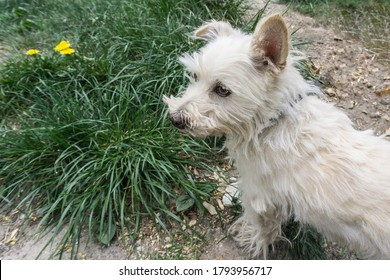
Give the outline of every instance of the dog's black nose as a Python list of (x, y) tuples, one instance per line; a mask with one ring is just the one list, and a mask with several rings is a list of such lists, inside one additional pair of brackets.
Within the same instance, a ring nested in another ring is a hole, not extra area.
[(186, 124), (181, 115), (182, 114), (171, 114), (170, 116), (170, 120), (175, 127), (179, 129), (184, 129), (186, 126)]

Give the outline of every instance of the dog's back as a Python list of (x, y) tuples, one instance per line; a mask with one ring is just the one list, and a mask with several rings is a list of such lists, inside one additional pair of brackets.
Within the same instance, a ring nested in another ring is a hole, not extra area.
[[(382, 138), (376, 137), (369, 131), (356, 131), (344, 113), (314, 96), (306, 96), (296, 106), (296, 115), (290, 118), (286, 116), (272, 129), (268, 130), (261, 136), (257, 154), (249, 157), (237, 157), (237, 164), (243, 176), (243, 188), (250, 187), (242, 191), (250, 197), (248, 204), (262, 206), (257, 212), (265, 211), (264, 205), (278, 205), (286, 219), (292, 213), (298, 221), (312, 225), (330, 239), (338, 241), (360, 250), (366, 258), (390, 258), (390, 170), (388, 169), (390, 157), (390, 142)], [(247, 177), (253, 182), (257, 182), (256, 187), (251, 183), (246, 183)]]

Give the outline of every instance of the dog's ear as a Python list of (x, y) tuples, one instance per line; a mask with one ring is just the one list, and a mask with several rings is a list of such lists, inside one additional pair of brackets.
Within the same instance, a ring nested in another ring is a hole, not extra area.
[(288, 32), (286, 24), (283, 18), (279, 14), (275, 14), (265, 18), (258, 23), (252, 38), (252, 51), (255, 58), (264, 59), (268, 59), (275, 65), (281, 69), (285, 67), (289, 49), (288, 42)]
[(231, 35), (234, 31), (233, 27), (227, 22), (212, 20), (214, 21), (207, 22), (198, 28), (194, 33), (194, 38), (201, 39), (203, 39), (207, 41), (214, 40), (216, 37), (221, 36), (227, 36)]

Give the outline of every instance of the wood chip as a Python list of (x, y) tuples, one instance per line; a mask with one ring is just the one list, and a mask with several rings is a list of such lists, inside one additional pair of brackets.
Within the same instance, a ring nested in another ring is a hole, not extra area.
[(221, 200), (222, 199), (216, 199), (218, 206), (221, 210), (224, 210), (225, 207), (224, 206)]
[(222, 186), (217, 188), (217, 192), (224, 194), (226, 191), (226, 186)]
[(12, 231), (10, 235), (10, 236), (5, 243), (8, 244), (14, 245), (17, 241), (18, 240), (17, 236), (19, 231), (19, 229), (16, 229)]
[(195, 225), (196, 225), (197, 221), (198, 220), (193, 219), (195, 220), (191, 220), (189, 223), (189, 226), (192, 227)]
[(203, 202), (203, 205), (207, 210), (210, 214), (211, 215), (216, 215), (217, 213), (217, 212), (214, 206), (210, 204), (207, 202)]

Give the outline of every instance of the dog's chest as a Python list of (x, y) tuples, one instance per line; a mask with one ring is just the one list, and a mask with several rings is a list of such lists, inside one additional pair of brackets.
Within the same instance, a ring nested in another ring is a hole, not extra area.
[(264, 204), (285, 205), (291, 205), (292, 196), (297, 192), (293, 177), (294, 173), (294, 169), (298, 169), (299, 162), (292, 157), (288, 158), (288, 154), (274, 153), (273, 156), (268, 156), (266, 152), (253, 154), (249, 157), (237, 157), (236, 160), (237, 168), (241, 177), (240, 190), (252, 200), (258, 200), (263, 201)]

